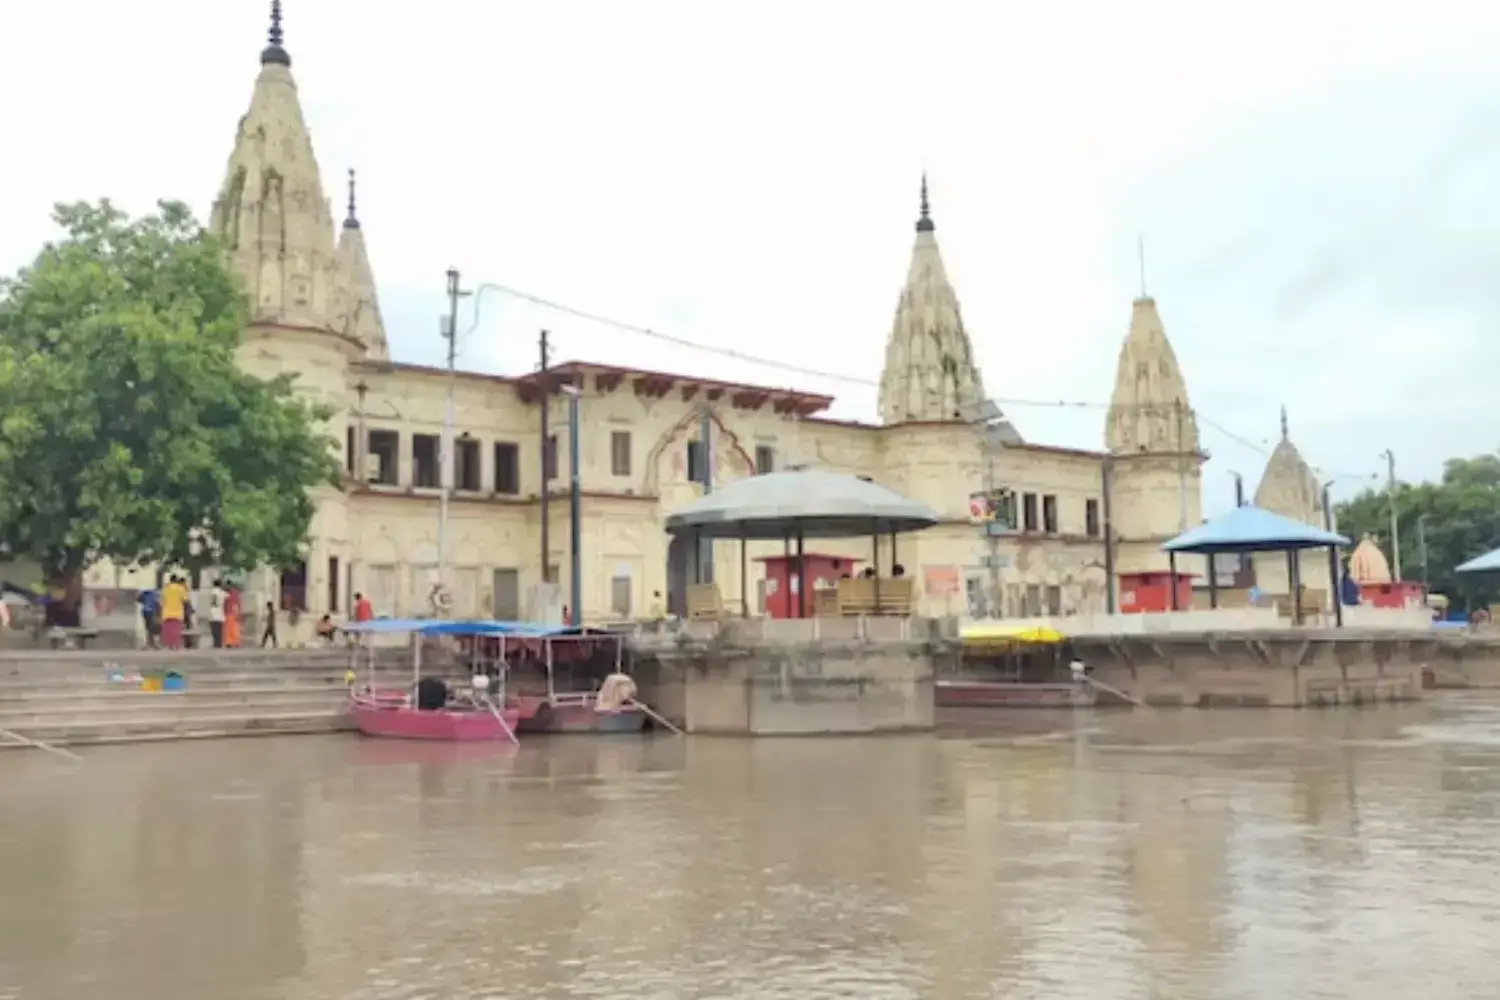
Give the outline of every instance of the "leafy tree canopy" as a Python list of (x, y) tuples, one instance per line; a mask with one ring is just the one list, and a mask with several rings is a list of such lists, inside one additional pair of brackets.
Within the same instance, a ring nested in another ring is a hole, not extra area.
[[(1426, 579), (1434, 592), (1445, 594), (1458, 606), (1480, 607), (1500, 601), (1500, 578), (1489, 574), (1454, 574), (1455, 567), (1500, 545), (1500, 454), (1486, 454), (1471, 458), (1448, 459), (1439, 483), (1397, 484), (1395, 500), (1401, 549), (1401, 574), (1408, 579)], [(1392, 556), (1389, 491), (1367, 489), (1336, 509), (1340, 533), (1358, 541), (1365, 533), (1373, 537), (1390, 560)]]
[(309, 487), (338, 480), (334, 443), (319, 427), (330, 414), (294, 397), (289, 379), (259, 380), (236, 366), (235, 353), (248, 308), (218, 246), (181, 203), (160, 203), (157, 213), (135, 220), (105, 202), (58, 205), (53, 216), (66, 235), (10, 279), (0, 279), (0, 551), (38, 562), (51, 579), (71, 579), (96, 560), (188, 566), (286, 566), (298, 561), (314, 510)]

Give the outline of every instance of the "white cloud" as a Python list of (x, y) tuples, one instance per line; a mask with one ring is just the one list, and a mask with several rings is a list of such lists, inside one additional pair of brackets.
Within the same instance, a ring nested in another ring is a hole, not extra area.
[[(287, 0), (287, 40), (330, 195), (349, 165), (361, 169), (361, 210), (397, 356), (434, 362), (445, 267), (704, 342), (873, 380), (909, 251), (919, 172), (931, 172), (937, 232), (993, 395), (1105, 402), (1136, 283), (1135, 234), (1147, 232), (1148, 276), (1198, 407), (1210, 421), (1269, 444), (1285, 401), (1301, 448), (1315, 465), (1363, 475), (1393, 446), (1411, 474), (1435, 474), (1443, 456), (1495, 447), (1500, 433), (1481, 405), (1499, 354), (1490, 264), (1500, 243), (1496, 87), (1500, 10), (1490, 3), (1264, 2), (1232, 17), (1204, 3), (1050, 4), (767, 2), (734, 6), (683, 2), (494, 4), (433, 0), (414, 8)], [(135, 210), (162, 196), (186, 198), (206, 214), (256, 69), (267, 3), (96, 2), (23, 5), (6, 14), (12, 45), (0, 67), (10, 141), (0, 193), (0, 269), (21, 265), (47, 236), (51, 201), (108, 194)], [(497, 296), (464, 358), (472, 366), (512, 372), (534, 364), (537, 328), (555, 330), (558, 354), (838, 392), (841, 414), (871, 415), (874, 392), (675, 349)], [(1097, 447), (1103, 412), (1021, 407), (1011, 413), (1032, 440)], [(1256, 480), (1263, 458), (1208, 427), (1210, 508), (1228, 502), (1231, 467)]]

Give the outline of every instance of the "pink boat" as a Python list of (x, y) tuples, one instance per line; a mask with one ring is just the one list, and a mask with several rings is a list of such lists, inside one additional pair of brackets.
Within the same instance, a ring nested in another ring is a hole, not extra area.
[(518, 713), (518, 732), (581, 733), (615, 733), (638, 732), (644, 728), (647, 714), (639, 705), (629, 704), (611, 708), (600, 708), (593, 694), (523, 695), (514, 696), (509, 702)]
[(521, 713), (514, 706), (494, 707), (475, 705), (450, 704), (438, 709), (422, 709), (410, 704), (406, 696), (381, 692), (371, 696), (356, 696), (351, 699), (351, 716), (358, 731), (364, 735), (380, 737), (452, 742), (513, 741)]

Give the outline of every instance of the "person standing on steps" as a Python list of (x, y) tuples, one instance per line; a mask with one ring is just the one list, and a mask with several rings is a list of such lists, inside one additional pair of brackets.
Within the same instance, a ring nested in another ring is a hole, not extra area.
[(182, 649), (184, 623), (188, 601), (188, 592), (181, 576), (173, 575), (162, 589), (160, 597), (160, 623), (162, 644), (166, 649)]
[(279, 648), (276, 627), (276, 608), (274, 602), (267, 600), (265, 608), (265, 620), (260, 643), (261, 647)]
[(224, 601), (224, 639), (226, 648), (239, 648), (241, 644), (241, 635), (242, 599), (238, 586), (231, 584), (225, 587), (226, 593)]
[(226, 593), (222, 579), (215, 579), (210, 593), (209, 610), (209, 616), (212, 644), (215, 649), (220, 649), (224, 647)]
[(153, 587), (140, 592), (138, 599), (143, 623), (145, 630), (147, 648), (158, 648), (160, 644), (160, 621), (159, 617), (161, 598), (159, 592)]

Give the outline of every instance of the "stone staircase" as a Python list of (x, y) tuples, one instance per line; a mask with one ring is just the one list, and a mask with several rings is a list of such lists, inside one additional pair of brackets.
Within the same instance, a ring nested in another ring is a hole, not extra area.
[[(0, 653), (0, 729), (49, 744), (66, 745), (249, 735), (340, 732), (351, 728), (345, 710), (348, 653), (338, 650), (266, 652), (246, 650), (167, 653), (142, 651)], [(111, 682), (111, 675), (149, 675), (160, 670), (174, 670), (185, 678), (185, 690), (149, 692), (134, 684)], [(402, 686), (410, 680), (409, 667), (399, 666), (399, 656), (383, 655), (374, 674), (377, 685)], [(364, 684), (370, 671), (361, 668), (358, 681)], [(0, 739), (0, 747), (14, 745)]]

